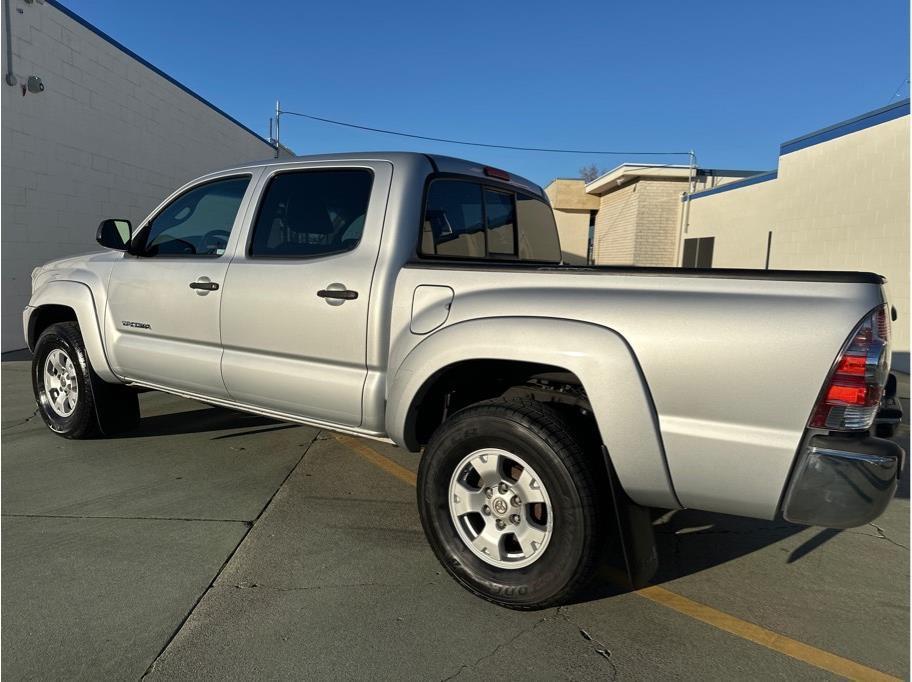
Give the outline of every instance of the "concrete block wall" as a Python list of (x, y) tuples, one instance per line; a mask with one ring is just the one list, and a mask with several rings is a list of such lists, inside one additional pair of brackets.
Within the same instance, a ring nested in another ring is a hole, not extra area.
[(137, 224), (172, 190), (205, 172), (252, 160), (269, 158), (275, 154), (267, 142), (88, 28), (52, 2), (34, 3), (11, 0), (12, 66), (21, 83), (32, 73), (42, 78), (45, 92), (22, 95), (21, 87), (0, 83), (2, 116), (2, 350), (22, 349), (21, 310), (29, 298), (31, 270), (43, 261), (98, 249), (93, 238), (99, 221), (107, 217), (125, 217)]
[(631, 265), (635, 264), (638, 201), (637, 192), (637, 183), (632, 183), (617, 190), (602, 196), (596, 218), (593, 251), (593, 262), (599, 265)]
[(621, 188), (602, 195), (599, 210), (596, 217), (593, 256), (596, 265), (674, 266), (676, 257), (675, 248), (677, 232), (680, 228), (681, 194), (686, 187), (686, 180), (657, 178), (653, 179), (640, 178)]
[(681, 195), (687, 184), (676, 180), (650, 179), (643, 178), (638, 183), (637, 191), (638, 199), (637, 223), (635, 253), (635, 264), (639, 266), (674, 266), (676, 258), (675, 246), (678, 231), (680, 226)]
[(910, 121), (909, 114), (781, 155), (776, 179), (692, 200), (687, 237), (715, 236), (713, 267), (762, 268), (765, 263), (768, 234), (771, 230), (770, 268), (781, 269), (872, 271), (886, 276), (889, 300), (897, 309), (900, 318), (894, 324), (894, 367), (909, 371), (910, 323), (909, 276), (910, 180), (909, 169)]

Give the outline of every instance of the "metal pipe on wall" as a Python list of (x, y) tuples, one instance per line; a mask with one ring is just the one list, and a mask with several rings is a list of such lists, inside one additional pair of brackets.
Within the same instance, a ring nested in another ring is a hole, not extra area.
[(4, 6), (4, 21), (6, 44), (6, 68), (5, 81), (7, 85), (14, 86), (17, 84), (17, 79), (13, 71), (12, 60), (12, 37), (10, 17), (10, 0), (3, 0)]
[(696, 171), (696, 155), (694, 150), (689, 151), (689, 167), (688, 186), (685, 197), (684, 205), (681, 212), (681, 218), (676, 247), (676, 261), (674, 265), (678, 268), (682, 266), (684, 236), (687, 230), (689, 217), (690, 198), (693, 193)]

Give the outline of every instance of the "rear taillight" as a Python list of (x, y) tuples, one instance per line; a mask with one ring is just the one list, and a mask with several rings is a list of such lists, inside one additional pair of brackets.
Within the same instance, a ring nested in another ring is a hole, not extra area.
[(878, 307), (859, 324), (843, 348), (829, 376), (809, 422), (811, 428), (845, 431), (869, 429), (875, 419), (889, 373), (889, 353), (890, 319), (887, 308), (884, 304)]

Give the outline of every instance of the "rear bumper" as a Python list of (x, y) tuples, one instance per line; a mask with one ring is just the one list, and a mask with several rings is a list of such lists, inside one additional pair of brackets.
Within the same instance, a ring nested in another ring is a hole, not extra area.
[(790, 522), (836, 528), (847, 528), (863, 525), (877, 518), (885, 509), (895, 492), (905, 453), (896, 443), (878, 438), (817, 435), (812, 437), (806, 442), (790, 481), (783, 505), (783, 517)]

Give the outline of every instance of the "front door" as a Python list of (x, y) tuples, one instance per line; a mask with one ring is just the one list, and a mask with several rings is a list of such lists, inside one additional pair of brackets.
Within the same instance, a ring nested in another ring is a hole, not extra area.
[(264, 190), (243, 247), (239, 246), (229, 268), (222, 303), (223, 378), (233, 399), (282, 413), (349, 426), (360, 425), (362, 393), (367, 372), (368, 310), (373, 272), (377, 260), (392, 167), (384, 161), (328, 166), (323, 162), (280, 168), (261, 180)]
[(250, 173), (211, 179), (191, 187), (166, 204), (133, 238), (138, 244), (114, 266), (109, 283), (105, 336), (106, 345), (114, 371), (127, 378), (207, 396), (226, 398), (227, 394), (220, 372), (221, 346), (219, 327), (219, 310), (232, 247), (237, 239), (240, 211), (253, 185)]

